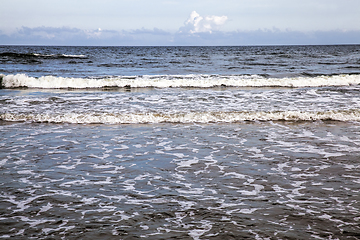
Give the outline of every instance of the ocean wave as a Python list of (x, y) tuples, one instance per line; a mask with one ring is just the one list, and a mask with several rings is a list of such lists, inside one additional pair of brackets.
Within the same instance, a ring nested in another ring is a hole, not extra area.
[(86, 58), (88, 57), (84, 55), (80, 55), (62, 54), (48, 54), (30, 53), (26, 53), (8, 52), (2, 52), (1, 54), (0, 52), (0, 57), (3, 57), (16, 59), (20, 59), (39, 58), (49, 58), (53, 59), (62, 58)]
[(293, 111), (256, 112), (249, 112), (245, 111), (241, 112), (196, 112), (169, 114), (163, 113), (133, 113), (125, 114), (103, 113), (64, 113), (44, 114), (22, 113), (0, 113), (0, 120), (14, 122), (36, 122), (59, 123), (92, 124), (138, 124), (171, 123), (233, 123), (247, 121), (319, 121), (341, 121), (345, 122), (356, 121), (360, 121), (360, 109), (354, 109), (352, 110), (346, 110), (315, 112)]
[(187, 87), (208, 88), (221, 86), (232, 87), (310, 87), (333, 86), (339, 86), (356, 85), (360, 84), (360, 74), (349, 74), (326, 76), (272, 78), (268, 78), (257, 75), (155, 75), (133, 76), (106, 77), (102, 78), (73, 78), (49, 76), (43, 76), (38, 78), (27, 76), (26, 74), (6, 75), (0, 74), (0, 85), (4, 88), (19, 88), (23, 87), (32, 88), (61, 89), (69, 89), (104, 88), (110, 87), (119, 88), (141, 88), (152, 87), (161, 88), (178, 87), (176, 88)]

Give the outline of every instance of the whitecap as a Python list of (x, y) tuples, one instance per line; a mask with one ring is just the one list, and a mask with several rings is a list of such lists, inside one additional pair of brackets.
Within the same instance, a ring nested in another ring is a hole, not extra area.
[(91, 88), (118, 87), (133, 87), (131, 88), (148, 87), (166, 88), (173, 87), (194, 87), (205, 88), (222, 86), (243, 87), (308, 87), (331, 86), (347, 86), (360, 84), (360, 75), (348, 75), (348, 74), (329, 76), (305, 77), (283, 78), (265, 78), (258, 75), (172, 75), (155, 75), (131, 76), (123, 76), (108, 78), (68, 78), (52, 76), (43, 76), (38, 78), (30, 77), (25, 74), (7, 75), (2, 74), (0, 78), (2, 78), (2, 83), (3, 87), (8, 88), (24, 87), (35, 88)]

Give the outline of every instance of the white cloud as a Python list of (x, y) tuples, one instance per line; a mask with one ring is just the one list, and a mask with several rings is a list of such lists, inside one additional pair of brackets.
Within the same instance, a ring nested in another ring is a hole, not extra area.
[(199, 33), (204, 32), (208, 32), (210, 33), (215, 30), (219, 30), (222, 25), (224, 25), (228, 18), (227, 16), (207, 16), (203, 17), (199, 15), (196, 11), (193, 11), (188, 19), (185, 23), (185, 26), (180, 29), (181, 32)]

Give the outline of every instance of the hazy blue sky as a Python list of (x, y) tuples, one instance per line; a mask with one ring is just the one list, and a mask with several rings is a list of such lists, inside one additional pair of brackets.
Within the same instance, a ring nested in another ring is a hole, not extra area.
[(313, 44), (360, 43), (360, 0), (10, 0), (0, 0), (1, 11), (0, 18), (0, 44), (32, 44), (93, 45), (240, 45), (263, 44)]

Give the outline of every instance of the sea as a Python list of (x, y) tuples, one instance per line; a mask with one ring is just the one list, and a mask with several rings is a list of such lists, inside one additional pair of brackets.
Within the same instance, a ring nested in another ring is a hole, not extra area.
[(360, 239), (360, 45), (331, 45), (327, 46), (216, 46), (111, 47), (55, 46), (0, 46), (0, 239), (253, 239)]

